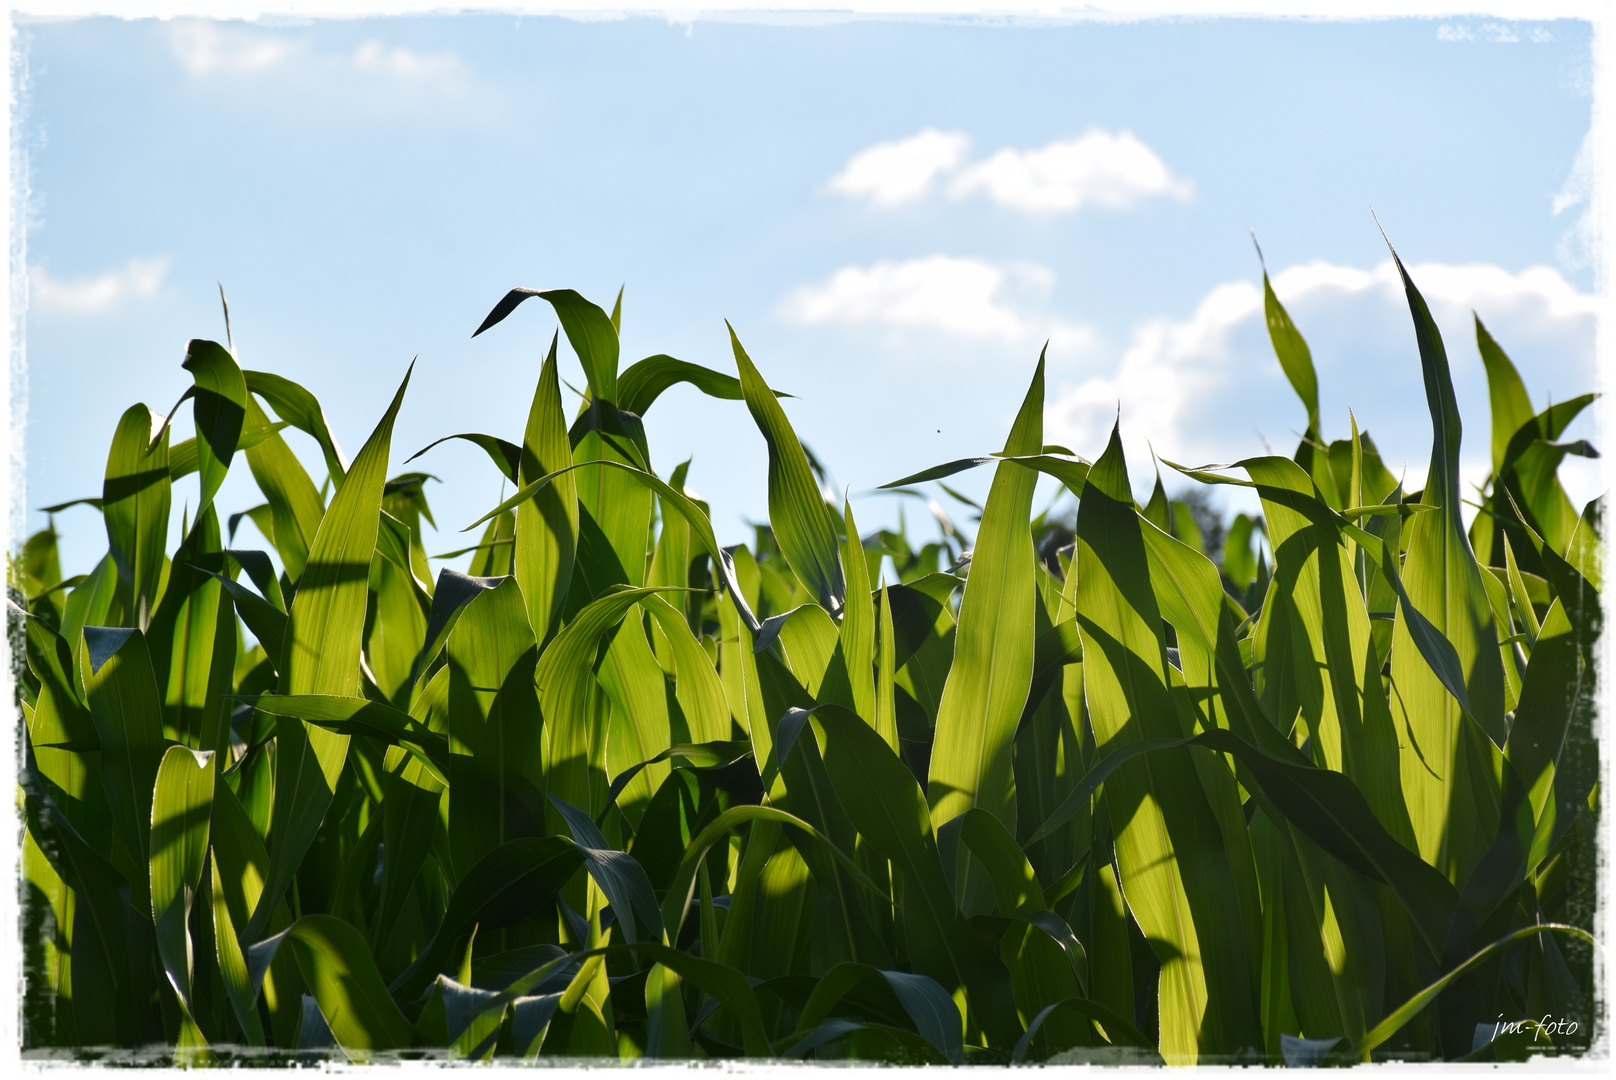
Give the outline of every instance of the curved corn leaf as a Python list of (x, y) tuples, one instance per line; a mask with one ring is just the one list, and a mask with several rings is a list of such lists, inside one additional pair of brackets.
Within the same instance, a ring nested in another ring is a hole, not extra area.
[(747, 405), (769, 449), (768, 497), (770, 521), (785, 559), (819, 605), (834, 614), (841, 610), (846, 589), (830, 514), (801, 445), (783, 410), (744, 350), (732, 328), (726, 322)]
[(1147, 1051), (1149, 1064), (1160, 1064), (1160, 1059), (1151, 1040), (1115, 1011), (1097, 1002), (1082, 998), (1070, 998), (1045, 1006), (1032, 1020), (1012, 1051), (1011, 1062), (1017, 1064), (1023, 1063), (1034, 1039), (1047, 1020), (1062, 1011), (1071, 1011), (1089, 1020), (1098, 1022), (1114, 1045), (1125, 1045)]
[[(269, 528), (265, 535), (274, 545), (289, 579), (295, 583), (301, 578), (325, 510), (324, 500), (301, 463), (279, 433), (273, 433), (245, 451), (249, 468), (269, 508)], [(270, 422), (255, 398), (249, 396), (246, 407), (248, 428), (268, 428)], [(263, 532), (265, 523), (262, 514), (248, 511), (255, 525)], [(230, 530), (233, 537), (236, 523), (232, 518)]]
[(502, 474), (513, 481), (517, 480), (520, 465), (522, 448), (506, 440), (480, 433), (460, 433), (439, 438), (405, 459), (405, 464), (416, 459), (438, 445), (456, 438), (470, 442), (484, 450)]
[(269, 372), (243, 371), (247, 389), (265, 400), (284, 421), (313, 437), (320, 446), (329, 475), (339, 490), (347, 470), (345, 459), (331, 434), (322, 409), (314, 395), (297, 383)]
[(804, 1035), (821, 1024), (843, 998), (856, 987), (865, 984), (884, 990), (909, 1018), (917, 1031), (951, 1065), (964, 1065), (962, 1022), (958, 1007), (946, 991), (935, 981), (923, 975), (878, 969), (862, 963), (844, 962), (833, 967), (820, 978), (811, 997), (799, 1016), (797, 1034)]
[(697, 504), (652, 474), (621, 462), (609, 460), (597, 460), (556, 470), (525, 485), (515, 494), (463, 531), (467, 531), (508, 511), (531, 499), (560, 476), (588, 465), (611, 467), (637, 477), (640, 482), (662, 498), (665, 506), (671, 506), (681, 514), (692, 527), (692, 534), (718, 566), (726, 591), (733, 597), (738, 613), (749, 629), (755, 634), (761, 626), (741, 591), (736, 575), (734, 558), (729, 551), (718, 545), (708, 516)]
[(247, 391), (246, 379), (232, 355), (215, 342), (194, 339), (187, 344), (187, 354), (182, 366), (194, 376), (193, 412), (197, 434), (195, 446), (202, 496), (196, 511), (199, 518), (210, 505), (225, 477), (243, 432)]
[[(743, 394), (739, 379), (699, 365), (659, 354), (636, 362), (623, 371), (618, 381), (619, 409), (642, 416), (659, 396), (674, 385), (688, 383), (707, 396), (724, 400), (742, 400)], [(775, 397), (788, 397), (792, 396), (775, 390)]]
[[(412, 754), (435, 779), (447, 785), (451, 764), (449, 741), (408, 715), (385, 703), (357, 696), (325, 695), (289, 695), (265, 694), (253, 700), (252, 706), (259, 711), (279, 718), (299, 720), (347, 737), (357, 734), (367, 735), (401, 747)], [(277, 732), (285, 730), (284, 725), (277, 725)]]
[(691, 632), (685, 616), (661, 596), (650, 594), (641, 602), (671, 645), (675, 672), (675, 695), (692, 740), (698, 743), (720, 742), (728, 739), (731, 733), (729, 709), (723, 686), (710, 658)]
[(544, 299), (552, 305), (584, 369), (592, 396), (597, 400), (615, 403), (617, 399), (617, 369), (619, 352), (616, 327), (604, 311), (571, 289), (545, 290), (514, 288), (492, 310), (471, 336), (476, 337), (505, 319), (526, 299), (536, 296)]
[(290, 944), (303, 977), (335, 1041), (351, 1061), (367, 1062), (375, 1051), (409, 1047), (413, 1040), (413, 1029), (390, 995), (361, 934), (345, 922), (331, 915), (311, 914), (296, 921), (276, 939), (277, 944)]

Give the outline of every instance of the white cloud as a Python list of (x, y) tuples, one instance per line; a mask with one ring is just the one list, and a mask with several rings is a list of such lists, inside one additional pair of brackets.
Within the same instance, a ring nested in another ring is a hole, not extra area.
[(297, 51), (293, 42), (280, 36), (204, 20), (175, 21), (170, 30), (170, 41), (176, 58), (188, 73), (199, 77), (214, 74), (255, 74), (279, 66)]
[[(1130, 344), (1109, 372), (1090, 375), (1053, 393), (1047, 412), (1048, 437), (1089, 455), (1102, 450), (1120, 403), (1122, 431), (1137, 482), (1148, 476), (1149, 444), (1160, 454), (1186, 464), (1225, 462), (1263, 452), (1263, 437), (1271, 439), (1274, 452), (1289, 455), (1307, 419), (1267, 343), (1259, 280), (1223, 283), (1210, 290), (1187, 319), (1157, 318), (1134, 327)], [(1378, 447), (1395, 473), (1406, 463), (1411, 484), (1421, 482), (1432, 436), (1405, 292), (1389, 259), (1371, 270), (1319, 262), (1287, 268), (1274, 276), (1273, 287), (1308, 340), (1319, 376), (1321, 420), (1327, 439), (1346, 437), (1350, 406), (1365, 429), (1373, 428)], [(1474, 346), (1473, 309), (1515, 361), (1537, 406), (1597, 388), (1594, 352), (1596, 297), (1576, 291), (1555, 269), (1537, 265), (1516, 273), (1488, 264), (1454, 265), (1432, 263), (1408, 268), (1443, 334), (1465, 424), (1462, 468), (1466, 482), (1481, 482), (1487, 470), (1490, 441), (1485, 376)]]
[(123, 268), (91, 276), (81, 276), (65, 281), (54, 278), (41, 266), (31, 266), (29, 273), (29, 295), (31, 307), (43, 313), (87, 315), (100, 314), (111, 310), (126, 301), (148, 299), (156, 294), (166, 278), (171, 260), (165, 256), (152, 259), (130, 259)]
[(848, 266), (837, 271), (823, 284), (799, 288), (786, 298), (781, 310), (787, 320), (806, 325), (833, 323), (931, 330), (971, 337), (1019, 341), (1045, 336), (1056, 348), (1081, 349), (1093, 342), (1092, 329), (1055, 319), (1024, 315), (1008, 304), (1006, 293), (1047, 294), (1055, 278), (1047, 268), (1028, 264), (1000, 265), (976, 258), (934, 255), (905, 261), (883, 261), (867, 267)]
[(365, 40), (349, 54), (311, 53), (305, 41), (241, 25), (197, 19), (176, 21), (170, 29), (170, 43), (177, 61), (192, 76), (261, 74), (304, 58), (318, 67), (343, 69), (407, 80), (437, 79), (458, 74), (464, 65), (455, 53), (421, 53), (404, 46), (390, 46), (378, 40)]
[(868, 198), (877, 205), (893, 206), (920, 199), (928, 193), (935, 177), (958, 167), (969, 145), (968, 138), (964, 134), (944, 132), (928, 127), (912, 137), (876, 144), (852, 156), (842, 171), (828, 181), (832, 191), (854, 198)]
[(379, 41), (364, 41), (353, 53), (353, 64), (356, 69), (365, 72), (383, 73), (409, 79), (421, 79), (441, 77), (457, 73), (461, 66), (460, 58), (453, 53), (421, 54), (403, 46), (388, 47)]
[(956, 198), (980, 191), (999, 204), (1029, 213), (1070, 212), (1090, 203), (1112, 209), (1126, 209), (1147, 196), (1167, 196), (1183, 200), (1192, 194), (1189, 182), (1173, 176), (1163, 161), (1148, 146), (1127, 130), (1114, 134), (1093, 128), (1081, 136), (1028, 151), (1005, 149), (961, 172), (949, 191)]
[(1585, 135), (1564, 186), (1552, 199), (1552, 212), (1556, 217), (1579, 206), (1583, 207), (1583, 211), (1562, 235), (1557, 246), (1557, 257), (1564, 268), (1574, 270), (1587, 268), (1592, 262), (1594, 224), (1591, 207), (1591, 195), (1593, 188), (1592, 130)]

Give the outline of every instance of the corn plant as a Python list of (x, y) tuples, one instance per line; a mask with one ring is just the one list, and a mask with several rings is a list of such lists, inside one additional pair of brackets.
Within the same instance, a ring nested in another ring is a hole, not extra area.
[[(480, 335), (538, 296), (559, 319), (519, 438), (465, 433), (516, 491), (474, 524), (470, 547), (429, 557), (428, 473), (388, 471), (409, 374), (355, 458), (343, 456), (314, 394), (203, 339), (186, 346), (195, 436), (176, 442), (168, 416), (134, 404), (114, 431), (100, 498), (108, 552), (87, 574), (63, 579), (53, 523), (13, 553), (10, 581), (21, 715), (26, 1049), (152, 1047), (185, 1063), (343, 1057), (849, 1059), (964, 1064), (1059, 1060), (1293, 1063), (1498, 1058), (1585, 1048), (1594, 1029), (1592, 913), (1597, 754), (1591, 730), (1601, 579), (1598, 503), (1576, 510), (1555, 475), (1563, 456), (1595, 450), (1557, 439), (1592, 394), (1536, 411), (1504, 351), (1475, 324), (1491, 392), (1492, 477), (1475, 493), (1459, 486), (1461, 428), (1443, 342), (1416, 287), (1403, 273), (1435, 435), (1424, 490), (1405, 492), (1366, 431), (1326, 440), (1310, 352), (1263, 275), (1274, 351), (1308, 414), (1297, 453), (1177, 471), (1192, 482), (1252, 488), (1262, 511), (1237, 516), (1211, 549), (1191, 497), (1136, 499), (1117, 429), (1092, 460), (1045, 442), (1042, 358), (1001, 451), (927, 469), (887, 486), (914, 494), (969, 468), (992, 468), (990, 493), (977, 511), (972, 542), (934, 503), (943, 536), (923, 543), (902, 527), (861, 536), (852, 505), (829, 496), (777, 395), (730, 330), (735, 376), (659, 355), (619, 369), (619, 318), (572, 291), (512, 290), (485, 319)], [(678, 382), (746, 408), (768, 453), (767, 518), (751, 545), (721, 546), (682, 466), (655, 469), (641, 418)], [(214, 497), (242, 456), (264, 501), (227, 516)], [(588, 385), (575, 416), (563, 412), (557, 349), (563, 332)], [(1075, 520), (1032, 512), (1040, 475), (1077, 502)], [(285, 439), (312, 437), (327, 473), (317, 485)], [(168, 530), (177, 484), (188, 506), (172, 553)], [(232, 546), (247, 518), (274, 551)], [(469, 574), (431, 564), (470, 553)]]

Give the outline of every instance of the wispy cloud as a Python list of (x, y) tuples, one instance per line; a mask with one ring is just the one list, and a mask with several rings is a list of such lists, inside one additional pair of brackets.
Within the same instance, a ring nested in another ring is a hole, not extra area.
[(110, 311), (128, 301), (148, 299), (156, 294), (166, 279), (172, 259), (164, 256), (152, 259), (130, 259), (123, 268), (91, 276), (80, 276), (66, 281), (56, 279), (42, 266), (31, 266), (29, 273), (29, 305), (38, 312), (49, 314), (95, 315)]
[(866, 267), (848, 266), (837, 271), (825, 282), (796, 289), (780, 308), (786, 319), (803, 325), (824, 324), (879, 325), (891, 328), (941, 331), (970, 337), (1020, 341), (1046, 336), (1055, 346), (1077, 350), (1093, 342), (1093, 330), (1056, 319), (1023, 313), (1010, 303), (1011, 294), (1045, 294), (1055, 279), (1047, 268), (1029, 264), (1002, 265), (975, 258), (937, 255), (902, 261), (882, 261)]
[(300, 62), (326, 69), (346, 70), (410, 81), (436, 80), (460, 74), (464, 66), (459, 56), (451, 52), (425, 53), (375, 40), (365, 40), (349, 53), (317, 52), (304, 40), (288, 35), (246, 26), (199, 19), (175, 21), (170, 30), (170, 42), (175, 58), (190, 75), (200, 77), (225, 75), (244, 76), (264, 73)]
[(829, 186), (832, 191), (855, 198), (867, 198), (876, 205), (893, 206), (918, 200), (928, 194), (935, 177), (958, 167), (969, 147), (969, 140), (964, 134), (927, 128), (912, 137), (877, 144), (855, 154), (840, 173), (830, 179)]
[(383, 73), (407, 79), (429, 79), (458, 74), (462, 66), (460, 58), (452, 53), (421, 54), (403, 46), (389, 46), (374, 40), (363, 42), (355, 51), (351, 60), (357, 71)]
[(912, 137), (876, 144), (854, 155), (828, 185), (833, 192), (889, 207), (917, 201), (929, 194), (940, 175), (956, 174), (947, 191), (954, 200), (980, 193), (1000, 205), (1031, 214), (1067, 213), (1089, 205), (1121, 210), (1149, 197), (1189, 198), (1193, 189), (1188, 180), (1176, 176), (1150, 147), (1126, 129), (1115, 134), (1096, 128), (1076, 137), (1028, 150), (1006, 148), (975, 164), (964, 163), (970, 140), (962, 133), (927, 128)]
[(194, 76), (221, 74), (251, 74), (267, 71), (281, 65), (302, 49), (299, 43), (282, 36), (204, 20), (175, 21), (170, 30), (170, 42), (176, 59), (187, 72)]
[(1075, 211), (1088, 203), (1116, 210), (1128, 209), (1144, 198), (1161, 195), (1185, 201), (1193, 191), (1189, 182), (1173, 175), (1158, 155), (1128, 130), (1114, 134), (1095, 128), (1081, 136), (1028, 151), (1004, 149), (961, 173), (949, 190), (955, 199), (979, 191), (999, 204), (1031, 214)]
[[(1275, 452), (1290, 452), (1290, 434), (1273, 417), (1292, 417), (1298, 429), (1305, 421), (1266, 340), (1261, 286), (1249, 280), (1214, 286), (1186, 319), (1156, 318), (1134, 327), (1129, 345), (1111, 371), (1093, 375), (1052, 395), (1047, 417), (1050, 437), (1085, 452), (1099, 452), (1121, 407), (1122, 432), (1133, 462), (1148, 463), (1147, 442), (1165, 456), (1189, 463), (1229, 461), (1263, 451), (1256, 425), (1269, 424)], [(1273, 276), (1274, 289), (1308, 336), (1319, 371), (1325, 428), (1331, 437), (1344, 435), (1347, 407), (1355, 407), (1360, 424), (1372, 419), (1382, 452), (1399, 461), (1409, 455), (1411, 480), (1423, 472), (1430, 431), (1404, 291), (1390, 260), (1369, 270), (1321, 262), (1289, 267)], [(1479, 482), (1486, 470), (1486, 384), (1474, 352), (1471, 310), (1477, 311), (1507, 351), (1556, 383), (1557, 398), (1593, 388), (1592, 347), (1596, 297), (1577, 291), (1553, 268), (1538, 265), (1515, 274), (1491, 264), (1431, 264), (1408, 268), (1444, 333), (1464, 416), (1478, 418), (1466, 430), (1467, 479)]]
[(1583, 210), (1568, 229), (1563, 233), (1557, 246), (1557, 257), (1563, 267), (1569, 270), (1583, 269), (1591, 265), (1593, 248), (1593, 220), (1591, 208), (1591, 195), (1593, 187), (1592, 130), (1585, 136), (1566, 181), (1561, 190), (1552, 199), (1552, 212), (1557, 217), (1580, 206)]

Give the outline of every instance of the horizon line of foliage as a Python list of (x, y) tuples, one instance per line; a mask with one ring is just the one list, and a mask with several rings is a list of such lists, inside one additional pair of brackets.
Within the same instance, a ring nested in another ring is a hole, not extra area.
[[(1252, 487), (1263, 509), (1221, 526), (1195, 495), (1136, 503), (1117, 428), (1094, 460), (1043, 442), (1043, 359), (1001, 452), (939, 465), (886, 486), (926, 501), (930, 482), (976, 510), (973, 542), (931, 501), (943, 535), (918, 544), (903, 526), (863, 535), (731, 328), (735, 376), (658, 354), (619, 370), (620, 293), (611, 314), (571, 290), (512, 290), (476, 333), (539, 296), (559, 319), (519, 439), (464, 432), (516, 491), (479, 521), (475, 546), (428, 557), (426, 472), (388, 473), (408, 373), (356, 458), (341, 453), (313, 393), (284, 377), (240, 368), (229, 339), (186, 346), (194, 384), (166, 417), (136, 403), (116, 426), (100, 498), (109, 549), (89, 573), (63, 579), (54, 522), (11, 554), (9, 620), (20, 707), (25, 1051), (151, 1048), (189, 1064), (385, 1058), (816, 1058), (964, 1064), (1048, 1061), (1311, 1064), (1384, 1060), (1501, 1060), (1585, 1050), (1592, 1042), (1598, 748), (1591, 734), (1602, 589), (1599, 501), (1574, 508), (1555, 474), (1564, 456), (1598, 453), (1560, 436), (1595, 394), (1537, 409), (1503, 349), (1475, 322), (1490, 393), (1491, 476), (1474, 492), (1459, 486), (1461, 427), (1443, 342), (1413, 281), (1403, 273), (1434, 430), (1425, 489), (1405, 492), (1355, 418), (1327, 439), (1310, 352), (1264, 276), (1266, 320), (1277, 359), (1308, 413), (1296, 454), (1178, 472), (1201, 484)], [(768, 519), (749, 546), (720, 547), (683, 465), (655, 470), (641, 417), (677, 383), (745, 407), (768, 451)], [(213, 498), (243, 457), (264, 501), (225, 516)], [(557, 349), (564, 334), (588, 385), (575, 415), (563, 413)], [(1032, 510), (1040, 474), (1078, 504), (1074, 520)], [(328, 474), (318, 486), (286, 442), (290, 428), (315, 441)], [(173, 486), (195, 473), (198, 495), (170, 551)], [(994, 470), (980, 506), (943, 482), (981, 465)], [(1547, 1015), (1581, 1021), (1576, 1032), (1510, 1031), (1498, 1021)], [(175, 442), (169, 423), (189, 397), (197, 434)], [(274, 551), (230, 547), (249, 518)], [(470, 552), (470, 573), (431, 566)]]

